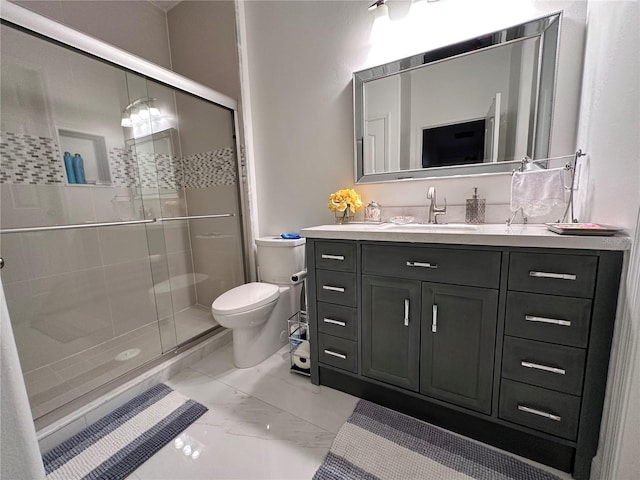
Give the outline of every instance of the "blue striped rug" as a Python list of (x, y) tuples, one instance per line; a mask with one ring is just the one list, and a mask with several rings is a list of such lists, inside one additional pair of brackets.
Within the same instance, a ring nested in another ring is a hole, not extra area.
[(340, 429), (325, 459), (314, 476), (313, 480), (379, 479), (386, 480), (409, 479), (432, 480), (446, 479), (451, 480), (560, 480), (556, 476), (507, 455), (407, 416), (364, 400), (360, 400), (351, 416)]
[(92, 479), (121, 479), (127, 476), (209, 409), (162, 384), (159, 384), (150, 389), (43, 455), (43, 460), (47, 480)]

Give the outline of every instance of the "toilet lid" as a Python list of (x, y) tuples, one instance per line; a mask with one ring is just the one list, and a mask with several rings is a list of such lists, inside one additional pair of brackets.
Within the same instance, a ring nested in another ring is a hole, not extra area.
[(279, 287), (275, 285), (271, 284), (256, 282), (252, 282), (234, 288), (224, 293), (214, 300), (211, 308), (213, 314), (233, 314), (254, 309), (267, 304), (277, 299), (279, 295)]

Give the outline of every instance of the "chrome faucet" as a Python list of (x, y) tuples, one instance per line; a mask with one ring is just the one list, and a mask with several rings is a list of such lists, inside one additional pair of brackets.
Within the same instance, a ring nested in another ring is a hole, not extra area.
[(447, 203), (446, 202), (446, 197), (444, 200), (444, 207), (437, 207), (436, 192), (435, 187), (429, 187), (427, 194), (427, 199), (431, 200), (429, 208), (428, 223), (431, 224), (437, 224), (437, 216), (446, 214)]

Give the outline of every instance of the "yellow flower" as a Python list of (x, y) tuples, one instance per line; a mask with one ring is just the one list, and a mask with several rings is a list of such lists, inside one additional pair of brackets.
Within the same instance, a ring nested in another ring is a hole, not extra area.
[(344, 212), (347, 208), (354, 213), (362, 209), (363, 205), (360, 195), (354, 189), (342, 189), (333, 193), (329, 196), (328, 205), (329, 210), (333, 212), (339, 211), (340, 212)]

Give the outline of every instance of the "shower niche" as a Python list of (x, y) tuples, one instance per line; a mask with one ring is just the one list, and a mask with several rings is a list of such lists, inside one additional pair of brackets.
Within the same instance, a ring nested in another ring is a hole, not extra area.
[[(6, 262), (1, 277), (34, 418), (43, 425), (49, 415), (127, 373), (218, 328), (209, 311), (213, 298), (245, 281), (246, 262), (243, 244), (241, 190), (235, 134), (235, 101), (184, 78), (138, 59), (136, 64), (124, 53), (57, 24), (54, 34), (39, 31), (37, 35), (6, 20), (4, 11), (0, 34), (0, 104), (0, 254)], [(108, 59), (81, 53), (70, 37), (83, 45), (100, 45)], [(83, 176), (68, 166), (64, 154), (81, 159)]]
[[(57, 129), (59, 150), (62, 155), (62, 160), (65, 171), (67, 185), (77, 184), (84, 185), (110, 185), (110, 173), (105, 140), (104, 136), (62, 129)], [(81, 169), (83, 175), (77, 175)]]

